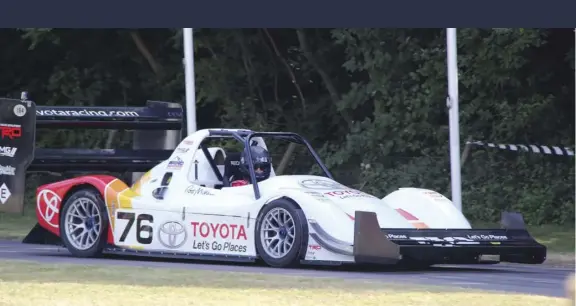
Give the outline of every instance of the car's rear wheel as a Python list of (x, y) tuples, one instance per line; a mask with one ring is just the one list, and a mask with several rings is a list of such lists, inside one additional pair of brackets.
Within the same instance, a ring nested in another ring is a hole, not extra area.
[(308, 244), (308, 225), (303, 211), (292, 202), (285, 199), (277, 199), (267, 204), (261, 212), (256, 228), (256, 248), (259, 255), (264, 262), (270, 266), (275, 267), (292, 267), (298, 265), (300, 260), (304, 258), (307, 244)]
[(75, 192), (67, 199), (62, 207), (60, 214), (60, 235), (64, 245), (72, 255), (79, 257), (95, 257), (101, 254), (107, 240), (108, 224), (108, 217), (104, 201), (99, 192), (91, 188), (85, 188)]

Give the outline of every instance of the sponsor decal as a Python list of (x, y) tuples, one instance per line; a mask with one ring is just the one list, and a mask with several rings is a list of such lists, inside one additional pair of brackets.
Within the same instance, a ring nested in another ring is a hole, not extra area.
[(175, 221), (168, 221), (159, 226), (158, 232), (158, 241), (165, 247), (169, 249), (177, 249), (186, 243), (188, 234), (185, 227), (182, 223)]
[(418, 241), (419, 244), (435, 243), (454, 244), (477, 244), (482, 240), (499, 240), (501, 241), (508, 240), (508, 236), (494, 235), (465, 235), (465, 237), (458, 236), (440, 237), (413, 237), (403, 234), (386, 234), (387, 239), (400, 240), (411, 240)]
[(474, 240), (508, 240), (508, 237), (504, 235), (467, 235), (467, 238)]
[(168, 169), (180, 170), (182, 167), (184, 163), (184, 162), (181, 158), (177, 157), (174, 160), (170, 161), (169, 162), (167, 166)]
[(15, 105), (13, 110), (14, 114), (18, 117), (22, 117), (26, 114), (27, 110), (25, 106), (20, 104), (16, 104), (18, 105)]
[(193, 228), (193, 234), (195, 237), (199, 236), (203, 238), (217, 238), (222, 239), (243, 240), (247, 240), (246, 232), (244, 225), (231, 224), (221, 223), (212, 223), (193, 221), (191, 224)]
[(194, 143), (193, 141), (189, 140), (184, 140), (180, 143), (187, 145), (193, 145)]
[(0, 175), (14, 176), (15, 174), (15, 168), (11, 166), (8, 166), (0, 165)]
[(471, 239), (463, 237), (409, 237), (410, 240), (413, 240), (418, 241), (419, 244), (425, 244), (429, 243), (436, 244), (434, 243), (442, 244), (446, 244), (450, 245), (457, 244), (479, 244), (479, 242), (477, 242)]
[(182, 116), (182, 112), (176, 111), (168, 111), (167, 114), (168, 117), (174, 117), (181, 118)]
[[(259, 157), (253, 157), (253, 162), (256, 163), (270, 163), (272, 162), (272, 158), (271, 157), (267, 157), (261, 156)], [(240, 160), (241, 163), (245, 163), (245, 160), (243, 155)]]
[(241, 164), (241, 162), (239, 161), (230, 161), (230, 164), (234, 166), (240, 166)]
[(330, 199), (329, 199), (322, 194), (318, 192), (312, 191), (305, 191), (306, 194), (308, 194), (316, 199), (316, 200), (326, 202), (331, 202)]
[(95, 110), (82, 109), (78, 110), (67, 110), (45, 109), (40, 110), (36, 110), (37, 116), (62, 116), (85, 117), (139, 117), (138, 112), (134, 111), (117, 111)]
[[(194, 221), (191, 222), (192, 228), (192, 235), (199, 240), (194, 240), (193, 243), (192, 248), (198, 250), (216, 251), (232, 253), (245, 253), (247, 250), (247, 245), (241, 243), (237, 243), (238, 240), (247, 240), (246, 231), (244, 225), (220, 223), (211, 223)], [(222, 240), (233, 240), (231, 241), (226, 241), (222, 242)]]
[(190, 186), (186, 188), (185, 193), (193, 195), (208, 195), (213, 196), (214, 194), (208, 190), (199, 186), (193, 185)]
[(7, 124), (0, 124), (0, 134), (2, 139), (8, 138), (12, 140), (19, 138), (22, 136), (21, 125)]
[(388, 234), (385, 236), (389, 239), (407, 239), (409, 238), (405, 235), (392, 234)]
[(175, 151), (177, 153), (186, 153), (191, 149), (187, 148), (176, 148)]
[(321, 246), (316, 244), (310, 244), (309, 246), (308, 244), (308, 249), (311, 251), (317, 251), (321, 250)]
[(441, 194), (437, 192), (428, 190), (426, 190), (422, 192), (431, 198), (436, 201), (446, 201), (450, 202), (448, 199)]
[(423, 193), (429, 196), (436, 198), (442, 198), (442, 195), (434, 191), (426, 190), (427, 191), (423, 191)]
[(299, 184), (304, 188), (310, 189), (327, 190), (336, 190), (349, 189), (349, 188), (339, 183), (333, 181), (318, 179), (306, 179), (299, 182)]
[(58, 207), (62, 200), (58, 194), (51, 190), (47, 189), (43, 189), (38, 193), (37, 198), (37, 212), (46, 223), (54, 228), (58, 228), (58, 219), (59, 209)]
[(316, 253), (319, 251), (321, 251), (322, 247), (319, 245), (315, 243), (310, 243), (307, 248), (308, 248), (305, 257), (306, 260), (316, 260)]
[(336, 197), (340, 199), (356, 198), (361, 197), (374, 198), (374, 196), (372, 196), (363, 192), (357, 190), (349, 189), (348, 190), (332, 191), (324, 193), (326, 195), (330, 197)]
[(0, 200), (1, 204), (5, 204), (11, 195), (11, 193), (9, 189), (4, 182), (1, 187), (0, 185)]
[(10, 157), (14, 157), (15, 153), (16, 155), (17, 148), (13, 147), (5, 146), (0, 146), (0, 156)]

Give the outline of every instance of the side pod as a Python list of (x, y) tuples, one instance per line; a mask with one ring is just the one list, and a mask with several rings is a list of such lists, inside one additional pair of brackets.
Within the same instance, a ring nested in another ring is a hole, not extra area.
[(23, 239), (22, 243), (29, 244), (40, 244), (57, 245), (61, 245), (61, 239), (56, 235), (40, 226), (37, 222), (35, 225), (25, 238)]

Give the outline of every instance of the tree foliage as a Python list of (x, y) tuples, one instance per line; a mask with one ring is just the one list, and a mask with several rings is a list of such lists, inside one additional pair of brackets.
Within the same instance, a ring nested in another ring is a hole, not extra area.
[[(395, 188), (408, 186), (432, 188), (449, 196), (450, 174), (449, 164), (445, 30), (439, 29), (201, 29), (195, 31), (195, 64), (199, 127), (238, 127), (266, 130), (299, 132), (311, 140), (335, 175), (343, 182), (381, 196)], [(16, 96), (23, 90), (29, 90), (37, 103), (45, 105), (141, 105), (146, 99), (184, 101), (181, 29), (163, 29), (81, 30), (44, 28), (0, 31), (4, 43), (1, 52), (0, 96)], [(460, 128), (463, 142), (469, 138), (499, 143), (522, 143), (574, 146), (574, 36), (571, 30), (553, 29), (458, 29), (460, 99)], [(503, 208), (522, 211), (531, 223), (574, 223), (574, 162), (572, 158), (473, 149), (463, 168), (463, 197), (465, 213), (472, 219), (495, 220)], [(44, 135), (40, 140), (42, 146), (122, 146), (130, 141), (126, 133), (59, 132)]]

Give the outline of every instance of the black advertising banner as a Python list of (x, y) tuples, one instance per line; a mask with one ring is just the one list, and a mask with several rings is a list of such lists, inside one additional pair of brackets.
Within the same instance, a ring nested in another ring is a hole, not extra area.
[(21, 212), (23, 208), (25, 187), (26, 170), (34, 158), (35, 145), (36, 113), (36, 107), (34, 102), (15, 99), (0, 98), (0, 211), (11, 212)]

